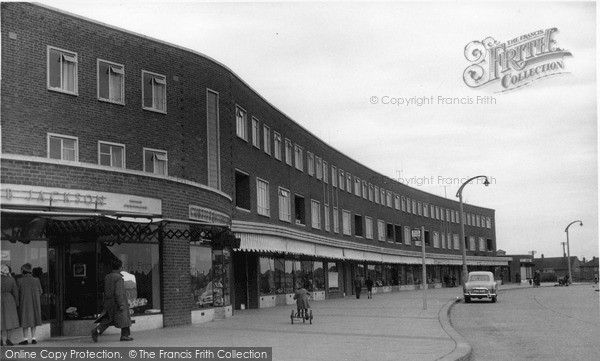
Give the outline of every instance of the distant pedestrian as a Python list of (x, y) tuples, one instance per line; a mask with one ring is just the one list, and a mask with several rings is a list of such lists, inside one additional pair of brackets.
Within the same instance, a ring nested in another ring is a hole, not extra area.
[(368, 299), (372, 299), (372, 295), (373, 281), (372, 281), (369, 276), (365, 282), (365, 285), (367, 289), (367, 291)]
[(356, 275), (356, 277), (354, 281), (355, 293), (357, 299), (361, 298), (360, 297), (361, 292), (362, 288), (362, 283), (359, 275)]
[(8, 265), (2, 264), (0, 268), (1, 305), (1, 346), (12, 346), (13, 344), (9, 338), (9, 331), (20, 327), (17, 309), (19, 300), (19, 293), (17, 284), (13, 277), (10, 274), (10, 269)]
[(103, 311), (101, 315), (96, 321), (98, 325), (92, 329), (91, 334), (93, 341), (97, 342), (98, 336), (104, 332), (111, 325), (121, 329), (121, 334), (120, 341), (132, 341), (133, 339), (130, 335), (130, 330), (131, 322), (129, 310), (129, 306), (126, 295), (123, 276), (120, 271), (123, 263), (118, 259), (112, 259), (112, 269), (111, 273), (107, 274), (104, 279), (104, 298)]
[(597, 274), (594, 278), (594, 285), (598, 284), (599, 280), (598, 281), (598, 277)]
[(452, 275), (452, 279), (451, 277), (452, 283), (452, 287), (457, 287), (456, 280), (457, 282), (457, 279), (455, 275)]
[(28, 328), (30, 332), (29, 342), (33, 344), (37, 344), (37, 341), (35, 337), (36, 327), (42, 325), (41, 304), (42, 287), (39, 279), (32, 276), (32, 266), (30, 263), (26, 263), (21, 267), (22, 275), (17, 281), (19, 292), (19, 309), (20, 323), (23, 330), (23, 334), (24, 340), (18, 344), (24, 345), (28, 344), (27, 335)]

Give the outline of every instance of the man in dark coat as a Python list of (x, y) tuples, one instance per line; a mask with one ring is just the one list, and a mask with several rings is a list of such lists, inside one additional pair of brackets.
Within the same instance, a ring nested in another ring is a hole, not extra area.
[[(19, 290), (19, 314), (20, 324), (23, 330), (24, 340), (19, 343), (21, 345), (26, 345), (30, 342), (33, 344), (38, 344), (35, 337), (36, 331), (36, 327), (42, 325), (41, 304), (42, 287), (39, 279), (32, 276), (32, 266), (30, 263), (26, 263), (21, 267), (22, 275), (23, 276), (16, 280)], [(27, 340), (27, 329), (30, 329), (30, 341)]]
[(357, 299), (361, 298), (360, 297), (362, 287), (362, 283), (359, 275), (356, 275), (356, 277), (354, 281), (355, 293)]
[(373, 281), (372, 281), (369, 276), (365, 282), (365, 284), (367, 288), (367, 295), (370, 300), (372, 297), (372, 293)]
[(97, 342), (98, 335), (105, 331), (111, 325), (121, 329), (120, 341), (132, 341), (133, 339), (130, 335), (130, 330), (131, 322), (129, 310), (129, 306), (126, 295), (125, 290), (123, 277), (120, 271), (122, 263), (118, 258), (112, 261), (112, 269), (111, 273), (107, 274), (104, 279), (104, 300), (102, 316), (99, 319), (99, 324), (93, 329), (91, 333), (93, 341)]

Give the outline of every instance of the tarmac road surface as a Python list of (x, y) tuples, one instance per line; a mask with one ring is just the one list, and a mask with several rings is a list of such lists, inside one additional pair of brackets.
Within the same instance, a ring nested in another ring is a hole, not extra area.
[(600, 319), (598, 286), (594, 287), (590, 284), (576, 284), (568, 287), (554, 287), (547, 285), (539, 288), (523, 287), (523, 289), (513, 289), (500, 292), (497, 303), (476, 300), (469, 304), (462, 302), (455, 304), (451, 310), (451, 323), (455, 330), (473, 347), (472, 360), (537, 360), (552, 361), (579, 360), (598, 360), (600, 356)]

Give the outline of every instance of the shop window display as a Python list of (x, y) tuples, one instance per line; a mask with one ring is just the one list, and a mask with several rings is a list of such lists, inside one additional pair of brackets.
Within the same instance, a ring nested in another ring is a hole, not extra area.
[(214, 302), (213, 295), (213, 282), (212, 259), (212, 252), (211, 248), (192, 243), (190, 245), (190, 265), (191, 291), (193, 299), (193, 308), (200, 308), (212, 306)]
[(260, 295), (271, 295), (275, 294), (275, 263), (273, 258), (260, 257)]

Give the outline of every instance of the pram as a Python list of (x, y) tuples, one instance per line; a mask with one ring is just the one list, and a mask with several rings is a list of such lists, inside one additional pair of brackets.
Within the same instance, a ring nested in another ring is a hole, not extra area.
[(291, 317), (291, 323), (294, 324), (294, 319), (302, 319), (303, 324), (304, 323), (308, 320), (310, 324), (312, 324), (313, 316), (312, 310), (311, 310), (304, 308), (302, 309), (297, 310), (293, 310), (292, 309), (290, 319)]

